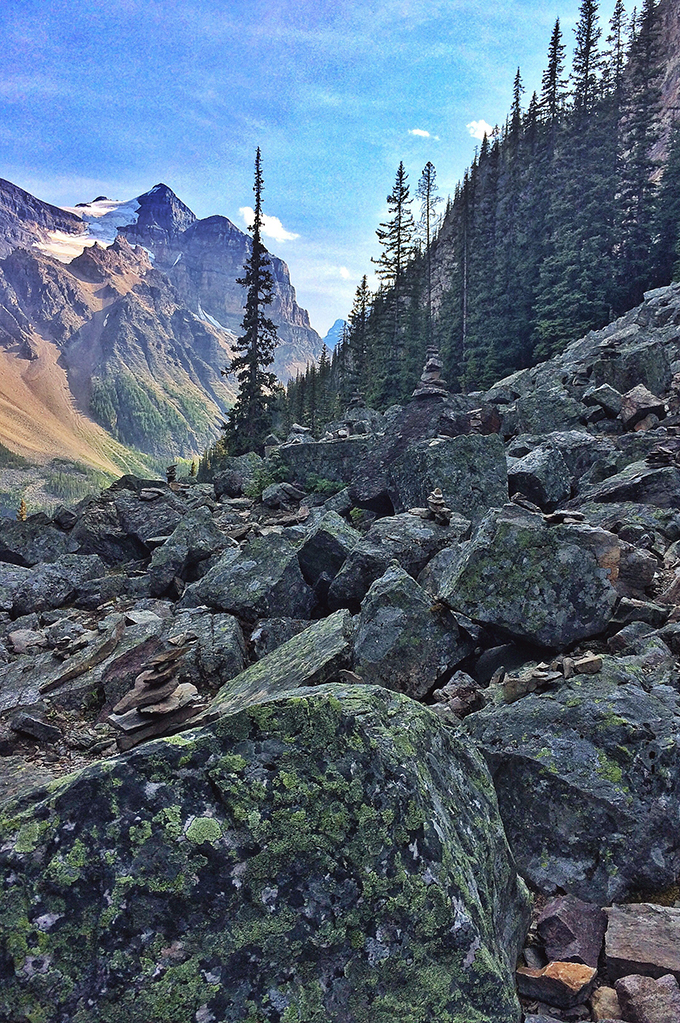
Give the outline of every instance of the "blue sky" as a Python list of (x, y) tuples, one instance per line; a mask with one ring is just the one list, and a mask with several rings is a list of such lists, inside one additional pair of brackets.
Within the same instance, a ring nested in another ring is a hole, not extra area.
[[(111, 198), (131, 198), (163, 180), (202, 218), (219, 212), (245, 229), (243, 210), (252, 205), (253, 152), (259, 144), (263, 155), (265, 213), (277, 218), (268, 247), (288, 262), (299, 299), (321, 334), (350, 308), (356, 284), (378, 251), (375, 229), (383, 218), (399, 161), (403, 158), (413, 190), (426, 161), (435, 163), (441, 193), (452, 192), (473, 155), (476, 142), (467, 126), (474, 121), (501, 122), (509, 109), (514, 73), (520, 64), (528, 95), (539, 86), (552, 25), (559, 15), (570, 57), (579, 0), (230, 0), (61, 0), (5, 0), (3, 7), (3, 58), (1, 71), (0, 174), (52, 203), (70, 205), (104, 194)], [(603, 0), (601, 11), (605, 37), (614, 0)]]

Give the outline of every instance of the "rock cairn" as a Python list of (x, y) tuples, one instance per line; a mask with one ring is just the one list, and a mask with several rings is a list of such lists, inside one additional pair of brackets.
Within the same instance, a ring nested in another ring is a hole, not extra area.
[(448, 526), (452, 516), (452, 510), (446, 506), (441, 488), (435, 488), (428, 496), (427, 503), (429, 515), (428, 517), (432, 519), (440, 525)]
[(354, 390), (350, 399), (348, 408), (351, 410), (356, 409), (365, 408), (365, 402), (361, 391), (357, 386)]
[(441, 374), (443, 363), (437, 347), (428, 347), (425, 364), (419, 383), (412, 395), (412, 399), (445, 398), (449, 396), (446, 381), (442, 379)]
[(178, 726), (182, 726), (202, 709), (197, 689), (193, 684), (179, 682), (177, 676), (178, 662), (186, 651), (186, 642), (180, 642), (176, 648), (156, 655), (149, 660), (135, 680), (134, 686), (114, 707), (107, 720), (121, 733), (117, 740), (118, 748), (123, 752), (151, 738), (172, 733)]

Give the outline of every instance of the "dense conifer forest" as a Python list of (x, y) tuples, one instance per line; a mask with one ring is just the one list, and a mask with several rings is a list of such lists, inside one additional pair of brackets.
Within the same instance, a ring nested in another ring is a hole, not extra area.
[(502, 376), (552, 356), (589, 330), (600, 328), (641, 301), (645, 290), (669, 283), (677, 270), (680, 215), (680, 126), (660, 147), (662, 59), (660, 15), (657, 0), (644, 0), (641, 11), (628, 15), (619, 0), (609, 25), (601, 25), (597, 0), (582, 0), (569, 73), (567, 67), (567, 46), (558, 20), (552, 32), (540, 90), (526, 99), (520, 69), (515, 78), (511, 110), (504, 124), (483, 140), (473, 162), (440, 215), (435, 167), (428, 163), (414, 190), (401, 163), (388, 202), (388, 218), (377, 230), (381, 255), (375, 260), (380, 287), (371, 293), (365, 276), (359, 284), (342, 343), (289, 385), (280, 407), (283, 428), (297, 421), (315, 432), (345, 406), (357, 385), (368, 403), (379, 409), (407, 398), (415, 387), (429, 343), (439, 346), (449, 387), (462, 392), (483, 389)]

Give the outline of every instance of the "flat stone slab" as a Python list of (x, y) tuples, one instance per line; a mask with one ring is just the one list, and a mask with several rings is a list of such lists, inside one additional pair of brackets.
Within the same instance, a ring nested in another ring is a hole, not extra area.
[(680, 909), (642, 903), (644, 904), (617, 905), (606, 909), (608, 917), (608, 927), (605, 937), (605, 950), (609, 973), (612, 978), (620, 978), (634, 973), (655, 978), (670, 974), (680, 981)]

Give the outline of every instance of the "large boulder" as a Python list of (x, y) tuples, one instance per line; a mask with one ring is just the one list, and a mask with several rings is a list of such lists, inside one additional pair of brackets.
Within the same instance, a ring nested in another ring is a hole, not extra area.
[(507, 500), (508, 492), (506, 459), (502, 442), (498, 434), (482, 435), (470, 435), (423, 440), (408, 446), (390, 466), (388, 492), (396, 511), (403, 511), (413, 507), (426, 505), (428, 496), (436, 486), (441, 489), (445, 503), (450, 509), (476, 522), (490, 507), (501, 505)]
[(331, 581), (335, 577), (349, 554), (360, 539), (360, 534), (350, 526), (340, 515), (333, 511), (327, 511), (307, 534), (298, 554), (300, 566), (304, 577), (314, 587), (323, 574)]
[(316, 686), (335, 680), (340, 670), (352, 668), (354, 624), (348, 610), (341, 610), (310, 625), (221, 686), (208, 711), (210, 717), (234, 712), (261, 700), (263, 693), (273, 696), (291, 689), (306, 686)]
[(78, 543), (79, 554), (99, 554), (110, 565), (149, 556), (150, 550), (147, 541), (172, 534), (187, 509), (183, 501), (162, 481), (146, 481), (131, 477), (123, 477), (99, 497), (85, 499), (78, 508), (78, 520), (71, 532), (71, 538)]
[(285, 444), (276, 449), (277, 461), (288, 470), (289, 478), (306, 486), (311, 486), (320, 479), (340, 483), (350, 483), (355, 473), (358, 465), (370, 450), (372, 443), (367, 437), (352, 437), (346, 439), (304, 444), (299, 443)]
[(445, 547), (455, 543), (460, 535), (461, 524), (460, 519), (455, 519), (449, 528), (408, 513), (377, 520), (352, 550), (330, 587), (328, 601), (331, 608), (347, 607), (358, 612), (360, 604), (373, 582), (384, 574), (392, 560), (396, 560), (409, 574), (415, 577), (432, 557)]
[(546, 510), (553, 510), (559, 502), (571, 496), (572, 478), (565, 461), (559, 451), (546, 445), (536, 448), (508, 468), (508, 481), (510, 494), (519, 493)]
[(30, 577), (30, 569), (13, 564), (4, 564), (0, 563), (0, 612), (8, 612), (12, 610), (15, 598)]
[(539, 891), (551, 894), (559, 890), (605, 906), (638, 890), (661, 890), (674, 882), (680, 871), (680, 761), (677, 738), (680, 733), (680, 695), (668, 685), (655, 684), (646, 692), (641, 681), (653, 672), (648, 659), (604, 657), (601, 673), (593, 676), (577, 676), (557, 689), (529, 695), (510, 705), (489, 707), (466, 718), (465, 726), (480, 744), (491, 769), (508, 838), (523, 876)]
[(183, 606), (189, 607), (204, 604), (254, 622), (259, 618), (288, 615), (292, 617), (308, 618), (316, 602), (314, 594), (303, 578), (298, 561), (296, 546), (282, 536), (273, 534), (251, 539), (241, 548), (227, 550), (203, 578), (188, 587), (181, 602)]
[(466, 634), (460, 631), (454, 615), (441, 605), (434, 604), (429, 594), (400, 566), (392, 565), (380, 579), (373, 583), (362, 603), (355, 643), (355, 669), (364, 682), (399, 691), (419, 700), (433, 689), (441, 677), (472, 652), (474, 644)]
[(203, 506), (189, 512), (179, 523), (168, 539), (160, 546), (154, 550), (149, 568), (149, 588), (152, 596), (163, 596), (176, 578), (184, 580), (194, 577), (199, 564), (220, 553), (227, 547), (236, 547), (236, 542), (225, 536), (215, 524), (208, 508)]
[(2, 973), (0, 1014), (10, 1023), (31, 1019), (129, 1023), (165, 1019), (173, 1023), (310, 1020), (349, 1023), (400, 1019), (420, 1023), (447, 1019), (478, 1023), (519, 1023), (521, 1016), (512, 974), (528, 921), (528, 899), (510, 856), (486, 765), (468, 742), (408, 698), (379, 688), (329, 686), (290, 693), (218, 721), (206, 728), (140, 747), (136, 752), (97, 764), (7, 808), (0, 826)]
[(31, 569), (14, 598), (13, 612), (16, 616), (58, 608), (73, 601), (76, 597), (81, 586), (88, 581), (101, 577), (106, 572), (106, 566), (97, 555), (69, 555), (63, 555), (52, 563), (41, 564)]
[(254, 484), (259, 473), (261, 473), (264, 465), (262, 458), (254, 452), (249, 452), (243, 455), (230, 457), (225, 460), (215, 477), (214, 484), (215, 493), (218, 498), (226, 497), (231, 498), (239, 497), (243, 492), (244, 488), (248, 488)]
[(620, 544), (617, 537), (585, 524), (547, 525), (542, 517), (510, 508), (489, 512), (459, 560), (441, 578), (439, 596), (448, 606), (483, 624), (495, 626), (513, 636), (548, 648), (563, 649), (578, 641), (602, 633), (612, 616), (617, 595), (610, 579), (619, 568)]
[(69, 533), (63, 531), (53, 524), (43, 512), (30, 516), (24, 521), (0, 518), (0, 562), (30, 567), (42, 562), (52, 562), (64, 554), (75, 552), (78, 546)]
[(516, 403), (517, 411), (518, 432), (530, 434), (545, 434), (555, 431), (569, 431), (577, 429), (584, 421), (588, 410), (582, 403), (571, 397), (558, 387), (537, 387), (534, 391), (519, 398)]
[(583, 489), (579, 498), (572, 503), (575, 508), (586, 502), (630, 502), (653, 505), (662, 508), (680, 509), (680, 469), (675, 466), (651, 466), (645, 461), (638, 461), (628, 465), (619, 472), (598, 483)]

